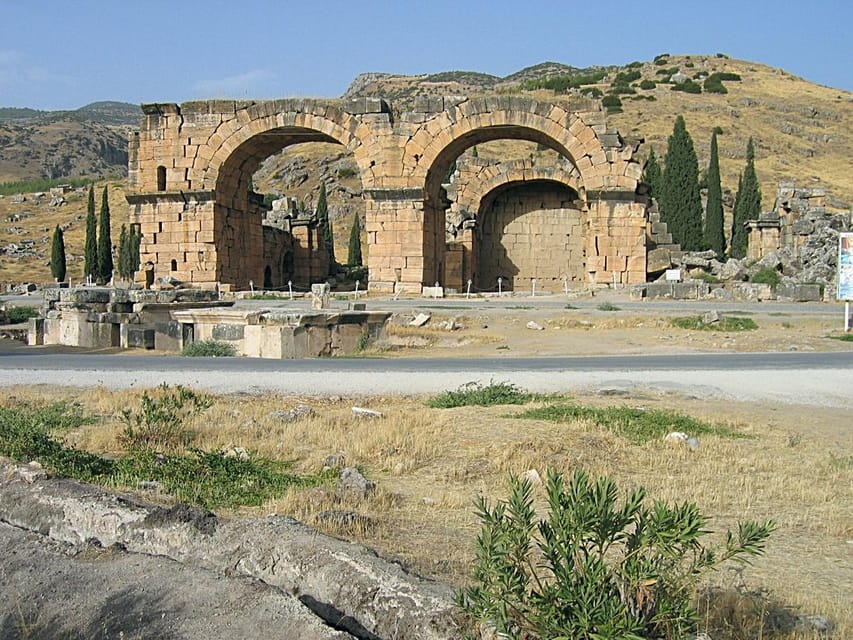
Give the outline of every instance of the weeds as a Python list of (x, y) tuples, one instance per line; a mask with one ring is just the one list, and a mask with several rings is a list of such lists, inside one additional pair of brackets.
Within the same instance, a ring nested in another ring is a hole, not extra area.
[(750, 318), (734, 317), (725, 316), (721, 317), (719, 321), (711, 323), (704, 322), (702, 316), (689, 316), (674, 318), (670, 321), (673, 327), (689, 330), (729, 332), (737, 332), (757, 330), (759, 328), (755, 321)]
[(205, 340), (201, 341), (196, 341), (186, 344), (181, 353), (183, 356), (194, 357), (231, 357), (236, 355), (236, 350), (233, 345), (225, 342), (213, 340)]
[(124, 419), (128, 426), (120, 438), (130, 446), (126, 456), (109, 459), (66, 445), (54, 434), (94, 422), (92, 418), (81, 415), (76, 405), (61, 403), (35, 408), (24, 405), (14, 408), (0, 408), (0, 454), (22, 462), (37, 461), (56, 474), (106, 486), (135, 488), (152, 485), (179, 500), (207, 508), (260, 505), (294, 486), (314, 486), (327, 481), (323, 476), (300, 476), (290, 472), (291, 463), (256, 458), (245, 452), (241, 454), (193, 449), (164, 455), (152, 447), (177, 438), (181, 443), (188, 440), (181, 424), (187, 412), (209, 405), (209, 400), (181, 387), (171, 390), (164, 386), (162, 397), (154, 399), (146, 393), (139, 412), (125, 411)]
[(853, 333), (846, 333), (836, 336), (831, 336), (832, 338), (845, 342), (853, 342)]
[(453, 408), (465, 406), (487, 406), (517, 404), (525, 404), (536, 398), (535, 394), (529, 393), (510, 383), (490, 381), (488, 385), (484, 386), (476, 382), (470, 382), (463, 385), (454, 391), (446, 391), (428, 400), (426, 405), (432, 408)]
[(665, 437), (669, 433), (676, 431), (687, 433), (692, 436), (710, 434), (733, 438), (742, 438), (746, 436), (724, 425), (704, 422), (678, 412), (625, 407), (610, 407), (604, 408), (586, 407), (568, 404), (561, 404), (532, 408), (514, 416), (521, 419), (537, 419), (560, 423), (568, 423), (576, 421), (586, 421), (613, 432), (635, 443), (640, 444)]
[(165, 384), (159, 386), (159, 396), (151, 396), (147, 391), (143, 392), (140, 409), (137, 413), (125, 408), (122, 412), (122, 420), (126, 425), (118, 439), (121, 444), (131, 450), (142, 449), (172, 450), (187, 446), (191, 443), (192, 433), (183, 425), (186, 419), (210, 407), (212, 403), (210, 398), (179, 385), (172, 389)]
[(14, 306), (7, 309), (6, 313), (8, 322), (10, 324), (16, 324), (26, 322), (33, 317), (38, 317), (39, 313), (37, 308), (30, 306)]
[(607, 312), (620, 311), (621, 308), (609, 302), (605, 302), (598, 305), (597, 310)]

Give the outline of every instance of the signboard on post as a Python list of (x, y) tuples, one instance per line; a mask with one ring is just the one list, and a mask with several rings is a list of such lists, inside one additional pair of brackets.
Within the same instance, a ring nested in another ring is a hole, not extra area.
[(838, 292), (837, 296), (838, 300), (850, 301), (853, 300), (853, 233), (840, 233), (839, 238), (838, 277)]
[(839, 238), (838, 273), (837, 276), (838, 287), (837, 292), (837, 299), (845, 301), (845, 314), (844, 329), (847, 333), (850, 329), (850, 301), (853, 300), (853, 233), (840, 233)]

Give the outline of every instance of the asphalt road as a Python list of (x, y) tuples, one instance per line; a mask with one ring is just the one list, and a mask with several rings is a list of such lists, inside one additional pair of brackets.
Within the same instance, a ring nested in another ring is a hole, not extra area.
[(185, 385), (221, 393), (277, 393), (289, 395), (416, 395), (454, 389), (466, 383), (510, 382), (531, 391), (560, 392), (640, 388), (663, 392), (677, 392), (699, 397), (717, 397), (825, 406), (853, 407), (853, 352), (815, 352), (602, 356), (531, 358), (498, 357), (471, 359), (440, 358), (351, 358), (288, 360), (237, 358), (210, 358), (92, 353), (72, 353), (57, 348), (28, 348), (7, 342), (0, 346), (0, 387), (38, 384), (88, 387), (99, 386), (110, 389), (151, 387), (164, 383)]

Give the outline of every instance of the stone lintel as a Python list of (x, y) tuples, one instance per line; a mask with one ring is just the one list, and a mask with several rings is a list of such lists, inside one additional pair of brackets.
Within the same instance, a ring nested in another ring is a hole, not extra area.
[(190, 201), (203, 202), (208, 202), (215, 199), (215, 190), (198, 190), (194, 191), (161, 191), (131, 194), (126, 194), (125, 198), (129, 204), (146, 204), (155, 203), (161, 201), (169, 201), (174, 202), (181, 201), (185, 203)]
[(369, 199), (377, 201), (424, 200), (424, 190), (421, 188), (372, 188), (370, 189), (365, 189), (364, 193)]
[(145, 115), (175, 115), (180, 113), (180, 107), (175, 103), (145, 103), (140, 106)]
[(344, 103), (344, 110), (349, 113), (354, 115), (369, 114), (378, 114), (380, 113), (391, 114), (391, 109), (388, 103), (383, 98), (369, 97), (362, 97), (358, 98), (352, 98)]
[(636, 193), (632, 190), (593, 190), (587, 192), (587, 202), (591, 203), (597, 200), (607, 201), (632, 202), (636, 201)]

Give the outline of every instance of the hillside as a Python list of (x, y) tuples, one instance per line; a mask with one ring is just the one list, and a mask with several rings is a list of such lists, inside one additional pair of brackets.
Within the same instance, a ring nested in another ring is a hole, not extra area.
[[(676, 116), (683, 113), (703, 169), (707, 162), (712, 129), (720, 127), (719, 145), (723, 187), (734, 192), (745, 161), (746, 142), (750, 136), (756, 140), (757, 166), (766, 210), (772, 206), (778, 181), (795, 179), (802, 186), (826, 188), (830, 207), (848, 209), (853, 203), (853, 175), (848, 168), (853, 154), (853, 92), (821, 86), (761, 64), (715, 56), (662, 54), (652, 61), (631, 63), (624, 66), (579, 68), (551, 61), (528, 67), (503, 78), (472, 71), (451, 71), (415, 77), (371, 72), (356, 77), (343, 97), (376, 96), (393, 100), (395, 111), (405, 110), (418, 95), (479, 95), (493, 93), (526, 95), (545, 100), (572, 102), (581, 96), (606, 98), (611, 105), (609, 123), (625, 136), (645, 138), (645, 153), (652, 147), (662, 156)], [(126, 174), (126, 138), (142, 117), (138, 106), (105, 101), (67, 112), (43, 112), (30, 109), (0, 108), (0, 182), (43, 177), (120, 178)], [(338, 144), (310, 143), (292, 147), (264, 162), (254, 178), (255, 190), (273, 196), (288, 195), (312, 208), (322, 180), (327, 186), (338, 260), (344, 260), (352, 217), (364, 210), (354, 159)], [(40, 245), (55, 225), (73, 222), (67, 241), (69, 254), (82, 254), (82, 231), (74, 231), (86, 204), (78, 197), (68, 198), (69, 205), (53, 209), (42, 203), (13, 204), (9, 196), (0, 199), (0, 247), (30, 239), (39, 247), (43, 256), (12, 260), (0, 255), (0, 281), (49, 280), (45, 254), (49, 246)], [(503, 160), (533, 157), (540, 164), (553, 162), (555, 153), (523, 141), (496, 141), (477, 147), (480, 158)], [(114, 227), (127, 220), (121, 182), (112, 182), (111, 197)], [(674, 79), (685, 81), (680, 88), (699, 89), (700, 94), (675, 90)], [(708, 75), (726, 78), (709, 87), (722, 93), (708, 92)], [(7, 217), (23, 213), (33, 214), (12, 223)], [(70, 275), (81, 268), (69, 260)]]
[(140, 106), (117, 102), (96, 102), (74, 111), (37, 111), (32, 109), (0, 108), (0, 183), (39, 178), (94, 177), (125, 176), (127, 172), (127, 139), (130, 132), (138, 126), (142, 114)]

